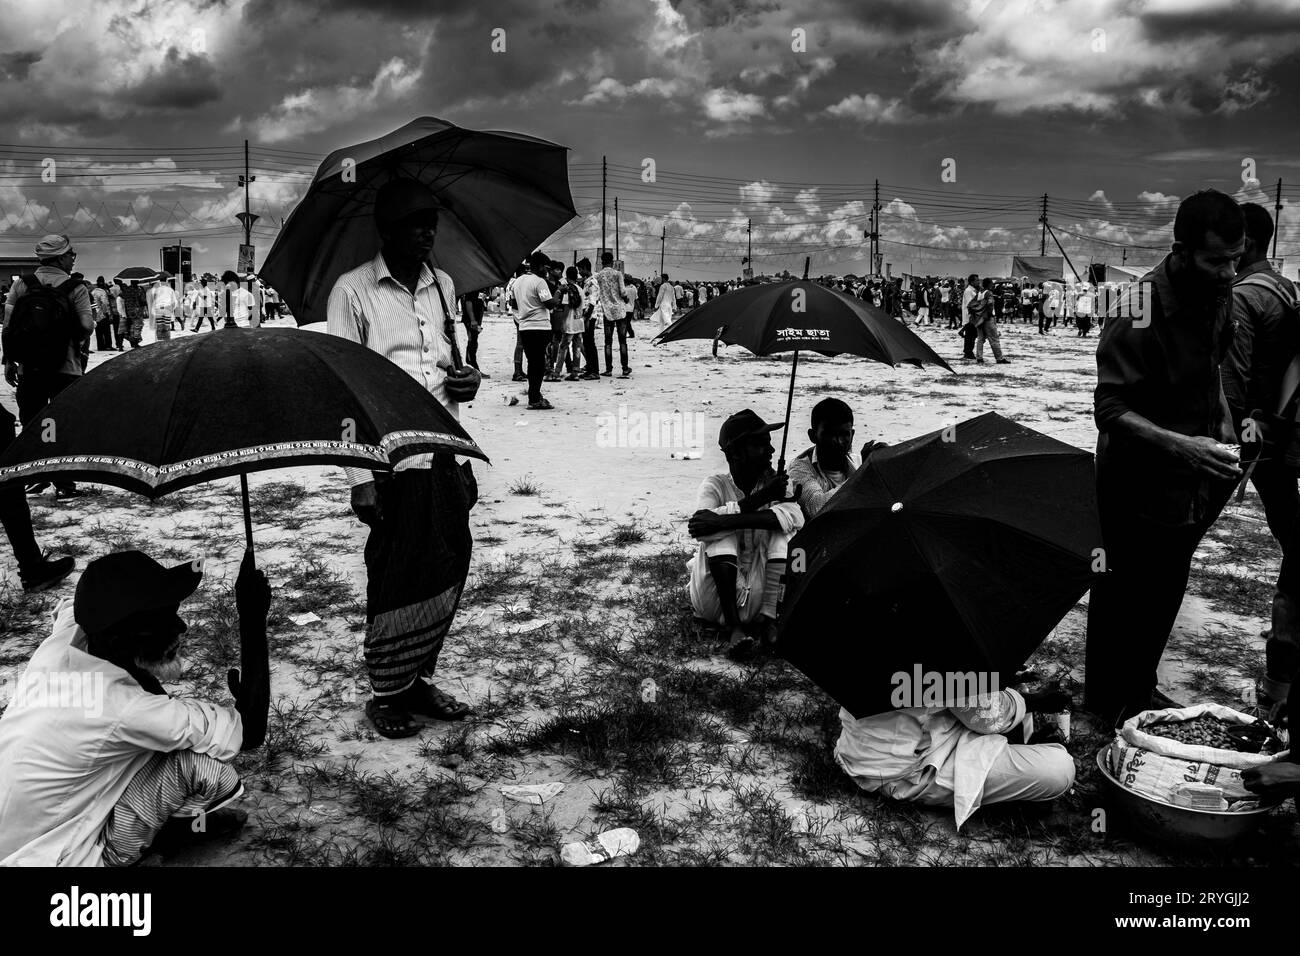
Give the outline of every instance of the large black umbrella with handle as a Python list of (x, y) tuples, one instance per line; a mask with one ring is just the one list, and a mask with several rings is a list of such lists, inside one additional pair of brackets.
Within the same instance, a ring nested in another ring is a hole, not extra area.
[(777, 650), (857, 718), (916, 703), (895, 695), (938, 674), (942, 688), (970, 687), (968, 674), (988, 688), (1011, 677), (1090, 586), (1104, 563), (1096, 508), (1093, 455), (990, 413), (875, 452), (791, 542), (788, 584), (778, 626)]
[(477, 290), (505, 280), (527, 254), (576, 215), (568, 183), (566, 147), (517, 132), (467, 130), (435, 117), (420, 117), (383, 137), (334, 151), (322, 162), (309, 189), (287, 218), (258, 274), (284, 298), (299, 325), (323, 321), (329, 294), (339, 276), (373, 258), (381, 246), (373, 214), (378, 189), (394, 179), (413, 179), (431, 188), (441, 207), (431, 260), (449, 274), (459, 290)]
[(790, 412), (800, 350), (810, 350), (829, 356), (845, 353), (861, 356), (893, 366), (906, 363), (919, 367), (928, 363), (953, 371), (923, 340), (886, 313), (858, 299), (806, 279), (749, 286), (711, 300), (680, 317), (654, 339), (655, 344), (690, 339), (706, 339), (721, 343), (741, 345), (756, 355), (771, 355), (783, 352), (794, 352), (778, 471), (783, 470)]
[(410, 455), (437, 452), (487, 458), (449, 411), (412, 377), (380, 354), (340, 337), (297, 329), (232, 329), (156, 344), (107, 361), (63, 391), (0, 456), (0, 484), (67, 478), (113, 485), (154, 498), (213, 479), (240, 475), (247, 545), (253, 547), (247, 473), (306, 464), (347, 465), (385, 472)]

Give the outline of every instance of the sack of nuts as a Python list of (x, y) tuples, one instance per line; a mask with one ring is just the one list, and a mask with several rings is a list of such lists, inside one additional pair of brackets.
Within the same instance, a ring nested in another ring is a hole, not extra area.
[(1125, 788), (1169, 805), (1233, 812), (1256, 808), (1259, 804), (1258, 797), (1244, 788), (1240, 770), (1164, 756), (1139, 747), (1130, 746), (1121, 738), (1116, 740), (1110, 752), (1110, 771)]
[(1251, 753), (1236, 749), (1230, 732), (1232, 728), (1256, 723), (1256, 718), (1217, 704), (1207, 703), (1181, 708), (1145, 711), (1129, 719), (1121, 728), (1119, 738), (1126, 746), (1189, 762), (1241, 770), (1271, 762), (1278, 758), (1276, 754)]

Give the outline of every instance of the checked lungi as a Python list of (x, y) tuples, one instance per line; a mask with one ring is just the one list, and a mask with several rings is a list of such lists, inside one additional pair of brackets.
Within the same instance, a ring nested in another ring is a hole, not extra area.
[(468, 518), (473, 496), (467, 487), (472, 481), (450, 455), (434, 455), (431, 468), (413, 468), (375, 477), (381, 517), (371, 528), (364, 553), (367, 570), (367, 627), (363, 653), (375, 697), (396, 695), (412, 686), (418, 677), (432, 677), (446, 635), (452, 623), (467, 576), (472, 545)]

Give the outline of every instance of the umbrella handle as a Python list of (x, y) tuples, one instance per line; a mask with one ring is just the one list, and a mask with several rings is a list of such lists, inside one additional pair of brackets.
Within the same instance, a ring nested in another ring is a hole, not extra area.
[(240, 476), (242, 497), (243, 514), (247, 549), (254, 567), (255, 563), (253, 556), (253, 541), (251, 527), (251, 512), (247, 474), (241, 472)]
[(782, 445), (777, 469), (778, 473), (784, 471), (785, 460), (794, 386), (799, 354), (799, 350), (795, 349), (793, 356), (792, 368), (788, 392), (785, 420), (785, 426), (782, 431)]

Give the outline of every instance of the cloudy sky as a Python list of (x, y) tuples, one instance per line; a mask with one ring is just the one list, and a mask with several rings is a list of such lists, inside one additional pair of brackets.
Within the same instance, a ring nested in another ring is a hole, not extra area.
[[(258, 263), (324, 155), (430, 114), (466, 127), (520, 130), (570, 147), (571, 189), (580, 215), (543, 246), (556, 258), (593, 253), (600, 242), (600, 161), (608, 158), (609, 244), (613, 245), (613, 198), (620, 197), (619, 248), (633, 275), (657, 270), (664, 229), (667, 271), (689, 277), (735, 277), (751, 236), (758, 271), (800, 270), (807, 254), (815, 273), (865, 270), (864, 234), (877, 179), (880, 184), (882, 251), (895, 272), (1006, 271), (1011, 252), (1038, 253), (1041, 195), (1049, 195), (1049, 219), (1076, 266), (1092, 261), (1149, 265), (1168, 244), (1176, 200), (1207, 185), (1272, 206), (1276, 182), (1284, 181), (1280, 255), (1295, 276), (1300, 248), (1300, 0), (570, 0), (485, 2), (481, 0), (0, 0), (0, 255), (25, 255), (43, 232), (68, 232), (80, 247), (79, 268), (92, 275), (135, 263), (157, 265), (159, 245), (184, 235), (203, 270), (234, 266), (244, 139), (250, 140)], [(654, 182), (642, 181), (647, 159), (654, 161)]]

